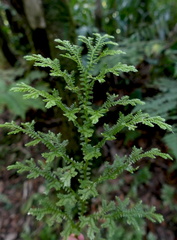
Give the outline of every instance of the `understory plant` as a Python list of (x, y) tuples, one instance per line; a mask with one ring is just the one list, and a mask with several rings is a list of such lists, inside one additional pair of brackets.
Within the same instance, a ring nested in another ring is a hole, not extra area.
[[(68, 139), (63, 139), (62, 134), (50, 131), (46, 132), (36, 131), (35, 126), (35, 121), (22, 123), (19, 125), (14, 122), (2, 124), (0, 126), (10, 129), (9, 134), (15, 134), (22, 133), (27, 135), (32, 139), (25, 146), (36, 146), (40, 143), (44, 144), (48, 150), (41, 154), (41, 159), (28, 159), (23, 162), (17, 162), (13, 165), (8, 167), (9, 170), (13, 169), (17, 169), (18, 173), (27, 172), (27, 178), (34, 178), (43, 177), (46, 181), (45, 192), (41, 194), (41, 198), (38, 208), (31, 208), (29, 214), (34, 215), (39, 220), (46, 220), (50, 225), (59, 224), (61, 231), (61, 237), (66, 240), (70, 234), (74, 234), (78, 235), (81, 233), (87, 234), (88, 239), (109, 239), (113, 236), (120, 221), (127, 224), (135, 227), (135, 231), (138, 230), (141, 219), (146, 218), (154, 222), (163, 222), (163, 217), (155, 212), (155, 207), (149, 207), (145, 205), (140, 201), (135, 203), (130, 199), (125, 197), (124, 199), (115, 196), (115, 200), (110, 201), (102, 198), (99, 193), (99, 186), (105, 182), (118, 177), (125, 171), (132, 173), (137, 170), (137, 162), (143, 158), (154, 158), (158, 157), (167, 158), (172, 158), (167, 154), (161, 152), (157, 147), (145, 152), (140, 148), (134, 147), (129, 155), (121, 156), (115, 155), (113, 162), (111, 163), (105, 161), (101, 150), (107, 141), (111, 141), (116, 139), (117, 135), (122, 129), (127, 128), (132, 131), (136, 131), (138, 124), (143, 124), (153, 128), (156, 125), (165, 130), (171, 131), (171, 126), (167, 124), (163, 118), (159, 116), (151, 117), (149, 114), (140, 112), (124, 114), (123, 112), (115, 112), (117, 115), (117, 121), (114, 125), (104, 124), (102, 134), (97, 138), (95, 137), (96, 131), (96, 124), (109, 112), (110, 108), (119, 105), (125, 106), (129, 105), (133, 106), (144, 103), (138, 99), (131, 99), (127, 96), (120, 97), (117, 95), (107, 93), (107, 98), (101, 106), (97, 106), (93, 104), (93, 88), (96, 81), (101, 84), (105, 82), (105, 76), (109, 73), (119, 76), (121, 72), (137, 71), (134, 67), (116, 61), (112, 67), (104, 66), (97, 75), (94, 75), (95, 69), (100, 61), (107, 56), (119, 54), (124, 54), (119, 50), (112, 50), (111, 46), (118, 44), (113, 41), (113, 37), (109, 35), (94, 34), (93, 37), (79, 37), (80, 45), (74, 45), (65, 40), (55, 39), (58, 44), (57, 48), (64, 52), (59, 55), (75, 62), (75, 69), (71, 73), (61, 68), (59, 59), (55, 59), (45, 58), (37, 54), (25, 57), (27, 60), (35, 62), (34, 66), (50, 68), (50, 76), (63, 78), (66, 84), (66, 92), (71, 91), (73, 102), (69, 107), (63, 100), (59, 90), (53, 88), (51, 91), (39, 90), (24, 83), (20, 83), (11, 91), (24, 93), (24, 99), (33, 99), (42, 98), (47, 109), (54, 107), (59, 108), (67, 119), (72, 122), (75, 129), (79, 137), (80, 156), (70, 156), (68, 145)], [(100, 171), (96, 174), (93, 170), (93, 166), (97, 159), (102, 160)], [(99, 206), (95, 211), (91, 210), (91, 204), (94, 200), (99, 202)], [(83, 49), (83, 45), (87, 50), (86, 56), (82, 57)]]
[[(27, 111), (28, 110), (33, 107), (33, 108), (40, 109), (44, 110), (44, 103), (39, 100), (41, 99), (32, 99), (34, 100), (29, 99), (28, 101), (23, 101), (23, 98), (21, 93), (16, 93), (9, 91), (17, 82), (21, 82), (21, 81), (29, 83), (37, 79), (41, 79), (45, 77), (46, 73), (38, 70), (34, 71), (32, 71), (28, 74), (26, 74), (25, 78), (21, 79), (22, 74), (24, 77), (25, 73), (25, 72), (23, 68), (11, 68), (13, 69), (0, 70), (0, 112), (3, 112), (5, 107), (6, 108), (13, 114), (14, 117), (20, 116), (23, 120), (25, 117), (25, 115)], [(40, 85), (38, 84), (37, 88), (40, 88)], [(43, 88), (45, 87), (43, 83)]]
[[(175, 123), (175, 122), (177, 118), (177, 88), (176, 79), (162, 78), (157, 80), (152, 84), (147, 85), (147, 89), (148, 87), (150, 88), (157, 91), (158, 93), (154, 96), (149, 97), (144, 99), (146, 103), (145, 105), (141, 106), (136, 106), (133, 111), (134, 112), (141, 109), (143, 112), (147, 112), (151, 115), (159, 114), (158, 115), (172, 122), (174, 122), (173, 127), (173, 132), (172, 132), (165, 134), (164, 138), (163, 139), (168, 148), (170, 153), (174, 158), (176, 160), (177, 160), (177, 127)], [(177, 161), (175, 161), (174, 160), (171, 170), (173, 169), (173, 170), (177, 168)]]

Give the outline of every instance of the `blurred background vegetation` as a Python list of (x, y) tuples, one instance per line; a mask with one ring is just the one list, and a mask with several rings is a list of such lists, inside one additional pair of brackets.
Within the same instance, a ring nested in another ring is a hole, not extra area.
[[(169, 151), (175, 160), (172, 162), (160, 159), (149, 161), (142, 161), (140, 169), (132, 176), (126, 174), (121, 178), (101, 187), (100, 192), (106, 198), (113, 198), (117, 194), (123, 197), (127, 195), (133, 198), (140, 198), (147, 204), (156, 206), (158, 211), (164, 215), (165, 221), (160, 225), (147, 222), (140, 223), (141, 232), (137, 233), (131, 229), (123, 228), (123, 224), (117, 227), (117, 235), (111, 240), (124, 239), (129, 240), (148, 239), (175, 240), (177, 235), (177, 116), (177, 0), (170, 0), (87, 0), (0, 0), (0, 121), (30, 121), (35, 118), (38, 130), (45, 130), (61, 131), (64, 137), (70, 139), (71, 153), (75, 155), (79, 154), (79, 149), (77, 145), (77, 137), (71, 124), (67, 123), (56, 109), (45, 112), (43, 104), (39, 101), (25, 101), (20, 94), (9, 92), (10, 88), (20, 81), (26, 82), (38, 88), (48, 89), (53, 88), (59, 88), (66, 102), (70, 102), (72, 97), (65, 93), (62, 79), (58, 79), (48, 76), (48, 70), (44, 71), (39, 68), (35, 68), (23, 59), (26, 54), (39, 53), (46, 57), (57, 58), (60, 52), (56, 51), (54, 39), (59, 38), (69, 40), (73, 43), (77, 43), (77, 35), (91, 36), (93, 32), (106, 33), (113, 35), (121, 50), (125, 51), (126, 55), (115, 57), (110, 57), (106, 62), (119, 61), (134, 65), (139, 71), (135, 74), (123, 74), (118, 77), (108, 75), (106, 83), (101, 85), (96, 84), (94, 88), (94, 104), (99, 105), (104, 102), (108, 88), (110, 92), (122, 95), (127, 94), (132, 97), (140, 98), (148, 103), (140, 108), (152, 115), (160, 115), (173, 125), (173, 134), (166, 133), (155, 128), (150, 130), (141, 126), (139, 130), (132, 132), (122, 132), (117, 141), (107, 144), (103, 151), (105, 159), (110, 161), (115, 153), (122, 155), (128, 153), (134, 144), (147, 150), (152, 147), (157, 147), (164, 151)], [(31, 148), (27, 149), (23, 146), (27, 140), (25, 136), (7, 136), (6, 132), (1, 130), (0, 135), (0, 239), (11, 240), (23, 239), (28, 240), (34, 239), (51, 240), (59, 239), (59, 226), (51, 228), (42, 223), (37, 222), (26, 214), (31, 206), (35, 205), (38, 200), (38, 193), (43, 191), (45, 184), (42, 179), (28, 180), (14, 172), (7, 172), (6, 167), (18, 160), (22, 161), (32, 155), (37, 159), (44, 147), (39, 145), (38, 149)], [(115, 122), (114, 114), (121, 109), (114, 108), (105, 119), (108, 122)], [(73, 67), (70, 63), (61, 60), (62, 67), (69, 70)], [(101, 162), (95, 162), (95, 171), (102, 167)], [(93, 202), (91, 212), (98, 207), (99, 203)], [(103, 60), (97, 68), (104, 67), (105, 62)], [(97, 127), (98, 134), (102, 126), (100, 122)], [(132, 110), (136, 111), (137, 109), (122, 109), (126, 111)]]

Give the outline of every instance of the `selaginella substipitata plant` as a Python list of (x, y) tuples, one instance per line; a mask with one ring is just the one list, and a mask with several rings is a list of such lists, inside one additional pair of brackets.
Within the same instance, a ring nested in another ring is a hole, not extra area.
[[(39, 208), (32, 208), (29, 213), (33, 215), (39, 220), (43, 219), (47, 215), (45, 219), (50, 225), (62, 223), (63, 228), (61, 234), (65, 240), (72, 233), (76, 234), (87, 232), (88, 239), (105, 239), (101, 235), (102, 229), (107, 229), (110, 235), (113, 234), (120, 219), (124, 219), (126, 223), (138, 227), (138, 219), (146, 218), (152, 221), (162, 222), (163, 217), (155, 212), (155, 208), (145, 206), (140, 202), (134, 203), (127, 198), (123, 200), (116, 196), (114, 201), (110, 201), (102, 199), (98, 192), (99, 185), (111, 179), (116, 179), (122, 172), (127, 171), (132, 173), (137, 169), (133, 165), (142, 158), (154, 158), (157, 156), (164, 158), (171, 158), (168, 154), (162, 152), (158, 149), (154, 148), (145, 152), (141, 149), (134, 147), (130, 155), (122, 157), (115, 155), (113, 163), (103, 162), (104, 165), (103, 172), (98, 175), (93, 175), (92, 170), (93, 162), (102, 156), (102, 148), (107, 141), (116, 139), (116, 135), (123, 129), (136, 130), (138, 124), (144, 124), (150, 127), (156, 125), (165, 130), (171, 130), (171, 126), (165, 123), (164, 119), (158, 116), (152, 117), (147, 114), (140, 111), (125, 115), (121, 112), (118, 113), (116, 125), (104, 124), (104, 129), (98, 142), (93, 144), (93, 135), (95, 131), (95, 126), (102, 117), (109, 111), (111, 107), (118, 105), (131, 105), (144, 104), (138, 99), (131, 99), (127, 96), (121, 97), (107, 93), (107, 99), (102, 106), (96, 107), (92, 105), (93, 93), (93, 89), (95, 82), (104, 83), (106, 73), (112, 73), (117, 76), (122, 72), (137, 71), (134, 67), (118, 62), (113, 67), (104, 66), (97, 75), (93, 74), (94, 70), (99, 62), (105, 57), (124, 53), (119, 50), (111, 50), (110, 45), (118, 45), (112, 41), (112, 36), (106, 35), (94, 34), (93, 37), (88, 37), (80, 36), (79, 41), (85, 44), (88, 50), (87, 55), (87, 60), (82, 60), (82, 46), (72, 45), (69, 41), (56, 39), (58, 44), (57, 48), (65, 52), (59, 55), (75, 62), (77, 69), (70, 73), (65, 70), (61, 70), (59, 59), (52, 60), (36, 54), (24, 57), (28, 60), (35, 62), (34, 66), (43, 67), (49, 67), (51, 76), (64, 78), (66, 85), (66, 89), (75, 94), (76, 99), (70, 107), (63, 102), (59, 91), (54, 89), (49, 92), (38, 90), (24, 83), (20, 83), (11, 90), (18, 92), (24, 92), (24, 99), (34, 99), (41, 97), (46, 104), (46, 108), (56, 107), (60, 108), (67, 119), (72, 122), (78, 133), (80, 142), (80, 148), (83, 155), (78, 158), (70, 157), (67, 150), (68, 139), (62, 139), (61, 133), (56, 134), (50, 131), (46, 133), (35, 131), (35, 122), (26, 122), (18, 125), (14, 122), (2, 124), (1, 127), (5, 127), (11, 130), (9, 134), (25, 133), (33, 140), (26, 144), (28, 146), (34, 146), (41, 142), (47, 147), (48, 151), (43, 153), (40, 160), (29, 159), (23, 162), (17, 162), (13, 165), (8, 167), (8, 169), (17, 169), (19, 173), (28, 172), (27, 178), (32, 178), (43, 177), (46, 181), (46, 189), (39, 203)], [(95, 198), (100, 199), (101, 203), (96, 212), (90, 212), (90, 200)], [(77, 183), (73, 187), (71, 183), (74, 178)], [(56, 167), (55, 161), (63, 162)]]

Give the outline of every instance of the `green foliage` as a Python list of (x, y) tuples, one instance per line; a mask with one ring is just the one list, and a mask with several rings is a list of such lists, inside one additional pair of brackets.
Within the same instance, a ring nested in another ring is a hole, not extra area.
[(106, 0), (102, 1), (103, 9), (103, 17), (102, 22), (103, 28), (107, 33), (111, 34), (115, 34), (115, 31), (119, 29), (122, 36), (127, 37), (131, 36), (135, 39), (142, 40), (157, 39), (165, 39), (174, 26), (175, 25), (176, 13), (175, 9), (176, 5), (176, 0), (171, 0), (167, 2), (163, 0), (159, 1), (150, 0), (143, 2), (140, 0), (113, 0), (115, 1), (110, 0)]
[(94, 31), (90, 28), (96, 27), (94, 25), (94, 17), (95, 5), (96, 5), (94, 0), (90, 0), (89, 2), (86, 0), (71, 0), (70, 3), (72, 7), (72, 14), (75, 21), (79, 26), (80, 27), (77, 31), (81, 34), (81, 32), (82, 32), (84, 36), (84, 32), (89, 32)]
[[(34, 80), (37, 79), (41, 78), (45, 76), (44, 72), (35, 71), (31, 71), (24, 79), (21, 79), (21, 77), (24, 73), (24, 69), (23, 68), (19, 68), (19, 69), (0, 70), (0, 111), (3, 111), (6, 106), (14, 116), (20, 116), (23, 120), (25, 117), (25, 115), (27, 111), (31, 108), (39, 109), (43, 109), (44, 111), (44, 106), (42, 102), (39, 100), (23, 100), (23, 95), (20, 93), (16, 93), (9, 91), (12, 87), (16, 85), (16, 83), (23, 81), (29, 83)], [(18, 77), (18, 81), (14, 81), (17, 79)]]
[(166, 185), (163, 186), (162, 193), (162, 197), (164, 205), (169, 206), (170, 209), (173, 210), (177, 211), (177, 207), (175, 203), (175, 198), (174, 200), (176, 192), (176, 191), (175, 187), (171, 186), (170, 186), (166, 184)]
[[(35, 230), (32, 234), (30, 231), (28, 227), (29, 226), (25, 226), (23, 231), (20, 235), (20, 239), (25, 240), (38, 240), (36, 239), (46, 240), (50, 239), (51, 240), (57, 240), (58, 238), (57, 234), (54, 233), (50, 227), (51, 226), (49, 226), (44, 223), (43, 226), (41, 226), (40, 230), (36, 231)], [(38, 237), (35, 236), (39, 235), (38, 236)]]
[(138, 171), (134, 176), (133, 180), (131, 184), (130, 190), (128, 194), (128, 196), (137, 198), (138, 194), (138, 188), (141, 184), (145, 184), (149, 182), (152, 176), (152, 175), (148, 167), (143, 167), (143, 168), (138, 170)]
[(177, 117), (177, 113), (176, 109), (177, 103), (177, 97), (176, 93), (177, 91), (177, 87), (176, 80), (166, 79), (168, 78), (161, 78), (163, 79), (156, 80), (155, 84), (148, 86), (159, 91), (160, 92), (153, 97), (144, 99), (146, 103), (145, 105), (140, 107), (136, 107), (135, 110), (136, 111), (139, 109), (141, 109), (147, 112), (151, 115), (153, 115), (157, 114), (164, 118), (169, 119), (175, 120)]
[[(164, 158), (171, 158), (168, 154), (159, 152), (161, 151), (155, 148), (145, 152), (141, 149), (134, 147), (130, 155), (122, 157), (116, 155), (112, 165), (108, 162), (104, 162), (104, 170), (98, 175), (94, 175), (92, 171), (94, 161), (102, 156), (102, 148), (106, 142), (115, 139), (118, 133), (125, 128), (129, 130), (135, 130), (139, 124), (144, 124), (150, 127), (156, 125), (165, 130), (171, 131), (171, 126), (166, 123), (162, 117), (156, 116), (152, 117), (147, 113), (138, 112), (125, 115), (121, 112), (117, 116), (117, 121), (114, 125), (104, 124), (104, 129), (100, 138), (96, 144), (94, 139), (95, 127), (99, 120), (107, 114), (112, 106), (121, 105), (131, 105), (144, 104), (138, 99), (131, 99), (127, 96), (121, 97), (108, 94), (107, 99), (102, 106), (97, 107), (92, 104), (94, 84), (97, 80), (100, 84), (105, 82), (105, 77), (107, 73), (112, 73), (118, 76), (123, 72), (136, 71), (135, 67), (124, 64), (115, 62), (112, 66), (105, 65), (96, 75), (94, 71), (101, 59), (114, 55), (121, 54), (121, 51), (113, 51), (109, 46), (118, 45), (112, 41), (113, 37), (108, 35), (93, 34), (93, 37), (87, 37), (80, 36), (79, 41), (85, 44), (88, 50), (86, 61), (82, 59), (82, 47), (70, 43), (69, 41), (57, 39), (58, 44), (57, 48), (64, 52), (61, 56), (75, 62), (77, 69), (70, 73), (62, 69), (58, 59), (53, 60), (37, 55), (27, 56), (25, 59), (35, 61), (35, 66), (46, 67), (50, 67), (50, 76), (61, 77), (65, 80), (66, 85), (66, 89), (75, 94), (76, 100), (69, 106), (63, 101), (58, 90), (47, 91), (37, 89), (24, 83), (20, 83), (11, 90), (23, 93), (26, 99), (36, 99), (39, 97), (46, 103), (45, 107), (50, 108), (54, 106), (60, 108), (67, 119), (72, 122), (79, 136), (79, 145), (82, 153), (79, 158), (71, 157), (68, 153), (67, 148), (68, 140), (63, 140), (60, 132), (56, 134), (50, 131), (46, 133), (35, 130), (35, 121), (29, 122), (18, 125), (14, 122), (2, 124), (0, 126), (10, 129), (9, 134), (14, 134), (23, 133), (27, 135), (32, 139), (26, 146), (35, 146), (39, 143), (43, 143), (48, 150), (41, 154), (41, 159), (29, 159), (23, 162), (17, 162), (13, 165), (8, 167), (8, 169), (16, 169), (20, 173), (27, 172), (27, 177), (32, 178), (43, 177), (46, 181), (46, 190), (44, 194), (41, 194), (41, 199), (39, 203), (39, 208), (33, 208), (28, 212), (40, 220), (44, 219), (50, 225), (57, 223), (64, 225), (61, 235), (66, 240), (68, 236), (72, 233), (78, 234), (86, 231), (89, 239), (103, 239), (102, 229), (107, 230), (110, 234), (114, 234), (115, 225), (121, 220), (125, 223), (131, 225), (137, 230), (139, 229), (139, 220), (146, 218), (154, 222), (163, 222), (163, 217), (155, 212), (155, 207), (148, 207), (142, 204), (142, 202), (135, 203), (127, 198), (123, 200), (116, 196), (114, 201), (101, 200), (98, 188), (102, 183), (108, 180), (117, 178), (124, 171), (134, 172), (138, 167), (133, 165), (143, 158), (154, 158), (157, 156)], [(96, 212), (90, 212), (90, 201), (95, 198), (103, 202)]]
[[(173, 133), (169, 133), (165, 135), (163, 139), (166, 144), (168, 147), (170, 152), (174, 157), (177, 161), (177, 130), (175, 126), (174, 125)], [(173, 164), (172, 168), (175, 169), (177, 169), (177, 162), (176, 160)]]
[[(154, 97), (148, 98), (145, 99), (146, 104), (140, 107), (141, 106), (136, 106), (133, 111), (134, 112), (135, 112), (140, 109), (145, 112), (147, 112), (151, 115), (153, 115), (157, 114), (164, 118), (169, 119), (167, 120), (175, 121), (177, 118), (177, 96), (176, 91), (177, 93), (177, 87), (176, 80), (174, 80), (166, 78), (164, 78), (157, 80), (154, 84), (149, 86), (159, 92)], [(177, 129), (175, 125), (173, 127), (173, 132), (171, 133), (166, 134), (163, 139), (165, 143), (168, 147), (170, 152), (176, 160), (177, 158)], [(177, 169), (177, 161), (175, 161), (172, 167), (173, 169)]]

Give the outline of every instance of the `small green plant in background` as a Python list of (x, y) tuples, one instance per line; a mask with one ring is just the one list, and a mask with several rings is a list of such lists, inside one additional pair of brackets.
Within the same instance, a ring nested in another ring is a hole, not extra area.
[[(123, 72), (136, 71), (135, 67), (117, 62), (112, 66), (104, 66), (97, 75), (93, 75), (97, 66), (101, 59), (111, 56), (124, 53), (119, 50), (112, 50), (109, 46), (118, 44), (112, 41), (112, 36), (106, 35), (94, 34), (93, 37), (86, 37), (80, 36), (79, 41), (87, 47), (87, 58), (82, 59), (82, 46), (72, 45), (69, 41), (57, 39), (58, 48), (64, 52), (61, 56), (75, 62), (76, 66), (76, 70), (70, 73), (65, 70), (62, 70), (58, 59), (53, 60), (37, 55), (26, 56), (26, 60), (35, 61), (35, 66), (44, 67), (49, 67), (51, 70), (50, 75), (56, 77), (61, 77), (65, 80), (66, 86), (66, 90), (71, 92), (75, 96), (73, 104), (69, 106), (63, 101), (58, 90), (54, 89), (50, 91), (39, 90), (24, 83), (20, 83), (11, 91), (24, 93), (24, 99), (36, 99), (41, 97), (46, 104), (46, 108), (58, 107), (62, 110), (65, 117), (72, 122), (79, 136), (79, 144), (81, 152), (81, 156), (69, 156), (68, 139), (63, 139), (61, 133), (56, 133), (49, 131), (46, 133), (35, 130), (35, 121), (23, 123), (19, 126), (14, 122), (2, 124), (0, 126), (11, 130), (8, 134), (14, 134), (23, 133), (29, 136), (32, 140), (25, 145), (28, 146), (35, 146), (39, 143), (43, 143), (48, 150), (41, 154), (41, 159), (29, 159), (23, 162), (17, 162), (13, 165), (8, 167), (9, 170), (13, 169), (17, 169), (19, 173), (28, 172), (27, 178), (34, 178), (43, 177), (46, 181), (45, 191), (41, 196), (39, 203), (39, 208), (31, 208), (29, 214), (35, 215), (38, 220), (43, 220), (47, 221), (49, 225), (58, 224), (61, 231), (61, 236), (66, 240), (71, 233), (78, 235), (85, 232), (90, 240), (97, 239), (112, 239), (116, 232), (120, 220), (125, 224), (131, 225), (135, 227), (135, 231), (139, 229), (139, 223), (141, 219), (146, 218), (154, 222), (163, 222), (163, 217), (155, 212), (155, 207), (149, 207), (145, 205), (140, 201), (136, 203), (129, 198), (121, 199), (117, 196), (111, 201), (102, 198), (99, 193), (99, 186), (108, 180), (115, 179), (125, 171), (132, 173), (138, 168), (133, 165), (143, 158), (155, 158), (159, 156), (163, 158), (171, 158), (168, 154), (162, 153), (159, 149), (153, 148), (146, 152), (139, 148), (133, 147), (132, 152), (128, 155), (122, 157), (115, 155), (113, 163), (105, 162), (102, 153), (102, 148), (107, 141), (115, 140), (118, 133), (125, 128), (135, 131), (138, 124), (144, 124), (150, 127), (157, 125), (162, 129), (171, 131), (171, 126), (165, 123), (165, 121), (162, 117), (156, 116), (151, 117), (148, 113), (143, 113), (140, 111), (124, 115), (121, 111), (117, 113), (117, 121), (114, 125), (104, 124), (104, 129), (97, 143), (95, 143), (95, 135), (96, 125), (109, 111), (111, 107), (119, 105), (125, 106), (129, 105), (133, 106), (144, 103), (138, 99), (131, 99), (127, 96), (120, 97), (116, 95), (107, 93), (107, 99), (102, 106), (97, 106), (93, 105), (93, 89), (95, 82), (104, 83), (106, 74), (112, 73), (118, 76)], [(103, 171), (94, 175), (93, 168), (93, 164), (98, 158), (102, 158)], [(90, 208), (92, 199), (99, 199), (100, 204), (94, 213)]]
[[(41, 79), (45, 77), (47, 73), (36, 70), (31, 71), (30, 73), (26, 74), (25, 78), (22, 79), (22, 77), (25, 73), (25, 69), (23, 68), (14, 68), (2, 70), (0, 70), (0, 112), (3, 112), (6, 107), (14, 117), (20, 117), (23, 119), (25, 119), (26, 112), (31, 108), (40, 109), (45, 110), (43, 102), (42, 102), (38, 99), (29, 99), (25, 101), (23, 99), (22, 93), (16, 93), (9, 91), (11, 88), (15, 86), (18, 82), (22, 82), (22, 81), (29, 84), (33, 81), (37, 79)], [(39, 82), (37, 87), (41, 89), (41, 86), (44, 89), (48, 88), (44, 86), (44, 81), (43, 83), (43, 87)]]
[[(136, 106), (133, 111), (134, 112), (141, 109), (143, 112), (147, 112), (152, 116), (156, 114), (172, 122), (175, 122), (177, 118), (177, 86), (176, 79), (161, 78), (161, 79), (156, 80), (154, 84), (149, 84), (148, 88), (149, 87), (158, 91), (158, 94), (150, 98), (151, 97), (143, 99), (146, 103), (146, 104), (140, 107), (141, 106)], [(173, 132), (167, 133), (163, 138), (163, 140), (168, 147), (169, 149), (170, 154), (172, 155), (175, 160), (170, 170), (174, 170), (177, 169), (177, 128), (176, 124), (173, 124)]]

